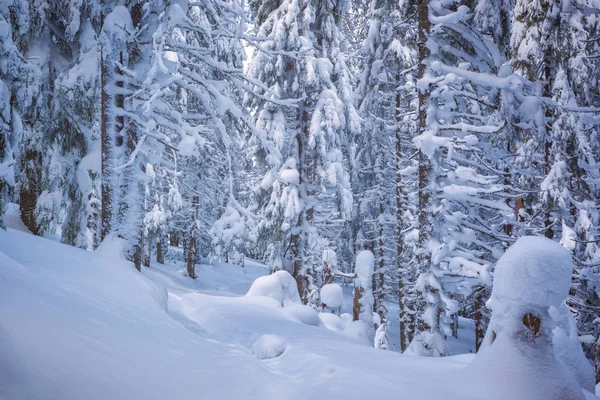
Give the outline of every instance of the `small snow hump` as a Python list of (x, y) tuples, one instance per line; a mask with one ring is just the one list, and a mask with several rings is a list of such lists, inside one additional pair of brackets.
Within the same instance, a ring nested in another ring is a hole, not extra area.
[(297, 285), (295, 279), (286, 271), (281, 270), (269, 275), (260, 277), (255, 280), (245, 296), (263, 296), (270, 297), (278, 301), (282, 307), (292, 303), (301, 303), (300, 297), (298, 293)]
[(252, 351), (258, 359), (270, 359), (278, 357), (286, 351), (287, 345), (287, 341), (283, 338), (277, 335), (269, 334), (264, 334), (256, 341), (252, 347)]

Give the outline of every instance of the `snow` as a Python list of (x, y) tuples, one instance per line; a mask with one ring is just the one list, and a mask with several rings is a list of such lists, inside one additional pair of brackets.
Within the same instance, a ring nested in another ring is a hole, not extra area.
[(288, 345), (285, 339), (277, 335), (265, 334), (260, 337), (254, 344), (251, 351), (255, 354), (258, 359), (270, 359), (278, 357), (285, 352)]
[(573, 266), (569, 252), (558, 243), (543, 237), (523, 237), (510, 247), (497, 263), (494, 285), (488, 305), (493, 311), (486, 337), (485, 345), (466, 369), (471, 374), (475, 387), (482, 391), (485, 387), (503, 387), (502, 391), (490, 393), (489, 399), (523, 398), (568, 399), (585, 399), (580, 387), (593, 391), (593, 373), (582, 352), (573, 318), (565, 304), (569, 291)]
[[(293, 287), (283, 288), (284, 272), (265, 277), (269, 270), (265, 266), (249, 260), (244, 267), (217, 262), (205, 263), (197, 267), (198, 280), (183, 277), (184, 264), (153, 264), (139, 273), (122, 257), (123, 241), (110, 235), (95, 252), (82, 250), (9, 228), (0, 232), (0, 398), (89, 399), (185, 399), (200, 396), (204, 399), (242, 399), (289, 400), (342, 398), (351, 399), (402, 397), (427, 400), (464, 400), (502, 398), (525, 398), (508, 396), (517, 392), (512, 383), (487, 381), (487, 386), (473, 381), (473, 371), (462, 371), (474, 356), (468, 355), (431, 359), (405, 356), (396, 352), (376, 350), (366, 336), (368, 327), (345, 312), (339, 317), (329, 313), (320, 314), (318, 326), (303, 323), (298, 317), (299, 303), (284, 301)], [(508, 371), (517, 378), (524, 370)], [(547, 394), (548, 390), (539, 386), (540, 393)]]
[(492, 295), (486, 306), (493, 310), (495, 315), (500, 312), (507, 311), (516, 306), (523, 307), (543, 307), (548, 308), (552, 306), (559, 307), (567, 296), (570, 288), (573, 267), (571, 256), (566, 249), (559, 244), (549, 239), (542, 237), (521, 237), (505, 253), (496, 265)]
[(300, 303), (300, 297), (295, 279), (286, 271), (281, 270), (274, 273), (272, 275), (261, 277), (254, 282), (248, 291), (247, 296), (265, 296), (275, 299), (282, 307), (290, 303)]
[(356, 260), (356, 267), (357, 281), (359, 282), (359, 286), (363, 288), (367, 288), (371, 286), (371, 278), (373, 274), (374, 270), (374, 256), (372, 252), (368, 250), (363, 250), (357, 255)]
[(337, 308), (342, 306), (343, 300), (343, 292), (341, 287), (337, 284), (327, 284), (322, 287), (320, 292), (321, 298), (321, 302), (327, 306), (331, 308)]
[(293, 319), (299, 322), (307, 325), (318, 326), (322, 323), (321, 322), (318, 314), (315, 310), (308, 306), (301, 304), (289, 304), (285, 306), (284, 312)]

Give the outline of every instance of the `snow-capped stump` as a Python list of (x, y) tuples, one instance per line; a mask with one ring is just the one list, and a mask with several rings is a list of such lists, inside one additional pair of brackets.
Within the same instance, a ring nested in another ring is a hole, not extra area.
[(547, 310), (551, 306), (559, 307), (567, 297), (570, 288), (573, 265), (570, 254), (558, 243), (543, 237), (523, 237), (507, 250), (497, 263), (495, 271), (492, 295), (487, 304), (494, 312), (495, 318), (509, 316), (519, 311), (515, 308), (533, 310), (541, 307)]
[(354, 281), (353, 320), (360, 320), (367, 326), (369, 331), (373, 330), (373, 304), (372, 281), (372, 277), (374, 270), (374, 256), (372, 252), (368, 250), (363, 250), (357, 255), (356, 262), (356, 277)]
[(328, 308), (334, 311), (339, 313), (339, 310), (342, 305), (343, 301), (343, 291), (341, 287), (337, 284), (325, 284), (321, 289), (320, 293), (322, 305), (323, 309)]
[(296, 281), (287, 271), (280, 270), (270, 275), (257, 278), (253, 283), (246, 295), (249, 296), (263, 296), (270, 297), (278, 301), (282, 307), (291, 303), (301, 303)]
[(286, 340), (280, 336), (271, 334), (264, 334), (254, 343), (252, 347), (252, 351), (258, 359), (270, 359), (278, 357), (285, 352), (288, 344)]
[(465, 378), (474, 383), (474, 390), (484, 391), (487, 399), (523, 399), (536, 398), (550, 400), (580, 400), (584, 398), (580, 385), (572, 372), (557, 355), (553, 347), (553, 329), (555, 325), (549, 311), (551, 307), (562, 308), (569, 292), (573, 267), (570, 254), (558, 243), (544, 237), (523, 237), (511, 246), (497, 263), (492, 295), (487, 304), (493, 311), (483, 348), (466, 370)]

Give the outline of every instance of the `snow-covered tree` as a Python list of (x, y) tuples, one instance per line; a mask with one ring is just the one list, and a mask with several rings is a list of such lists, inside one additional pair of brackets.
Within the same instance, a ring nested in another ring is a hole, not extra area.
[(29, 85), (36, 84), (35, 76), (37, 72), (34, 66), (25, 57), (26, 43), (23, 39), (30, 26), (30, 18), (27, 1), (19, 0), (5, 1), (0, 3), (0, 57), (3, 61), (0, 67), (0, 228), (4, 228), (3, 218), (6, 204), (9, 198), (9, 188), (15, 188), (15, 166), (20, 144), (23, 139), (26, 115), (30, 113), (34, 100), (33, 96), (35, 92), (28, 90)]
[(388, 320), (385, 296), (399, 297), (401, 336), (400, 343), (403, 351), (412, 338), (409, 327), (411, 303), (405, 302), (407, 294), (404, 289), (413, 276), (406, 263), (411, 247), (405, 245), (405, 230), (414, 223), (408, 196), (413, 181), (406, 174), (414, 170), (407, 153), (412, 149), (411, 139), (414, 134), (415, 96), (414, 68), (416, 56), (416, 42), (414, 38), (414, 25), (410, 17), (414, 7), (407, 3), (402, 4), (388, 1), (372, 1), (369, 7), (369, 29), (361, 50), (362, 57), (360, 83), (356, 94), (365, 134), (357, 137), (357, 174), (353, 187), (357, 205), (352, 219), (359, 231), (357, 244), (372, 249), (376, 255), (376, 271), (374, 276), (375, 298), (375, 309), (382, 321)]
[(323, 227), (341, 223), (351, 215), (352, 197), (344, 153), (345, 147), (358, 129), (357, 117), (352, 102), (349, 74), (341, 48), (343, 39), (340, 27), (342, 15), (347, 11), (347, 1), (298, 1), (281, 0), (267, 16), (255, 15), (258, 25), (257, 36), (264, 39), (255, 50), (247, 69), (248, 78), (256, 82), (254, 95), (247, 100), (256, 117), (256, 129), (250, 143), (255, 149), (255, 168), (265, 173), (254, 197), (254, 207), (265, 217), (259, 227), (259, 240), (266, 242), (267, 259), (272, 268), (289, 270), (297, 280), (302, 301), (318, 308), (318, 286), (321, 281), (317, 270), (321, 264), (322, 250), (329, 242)]

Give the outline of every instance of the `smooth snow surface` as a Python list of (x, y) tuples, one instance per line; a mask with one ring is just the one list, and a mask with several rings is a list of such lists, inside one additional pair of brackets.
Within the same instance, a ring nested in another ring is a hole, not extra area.
[[(153, 265), (139, 274), (131, 264), (120, 257), (120, 241), (111, 237), (97, 252), (88, 252), (10, 229), (0, 233), (0, 399), (88, 400), (125, 399), (281, 400), (360, 399), (372, 398), (383, 399), (455, 400), (488, 399), (490, 391), (502, 393), (506, 386), (477, 387), (457, 382), (460, 377), (469, 378), (461, 369), (472, 360), (472, 355), (432, 359), (402, 356), (396, 352), (379, 350), (351, 335), (361, 330), (361, 321), (350, 322), (351, 316), (343, 313), (338, 320), (309, 325), (301, 321), (293, 307), (282, 307), (281, 300), (262, 295), (243, 296), (256, 279), (268, 274), (268, 269), (256, 263), (249, 263), (244, 267), (219, 263), (197, 266), (198, 280), (184, 277), (185, 265)], [(258, 354), (273, 355), (284, 349), (276, 358), (258, 358)], [(334, 325), (344, 329), (337, 332)]]

